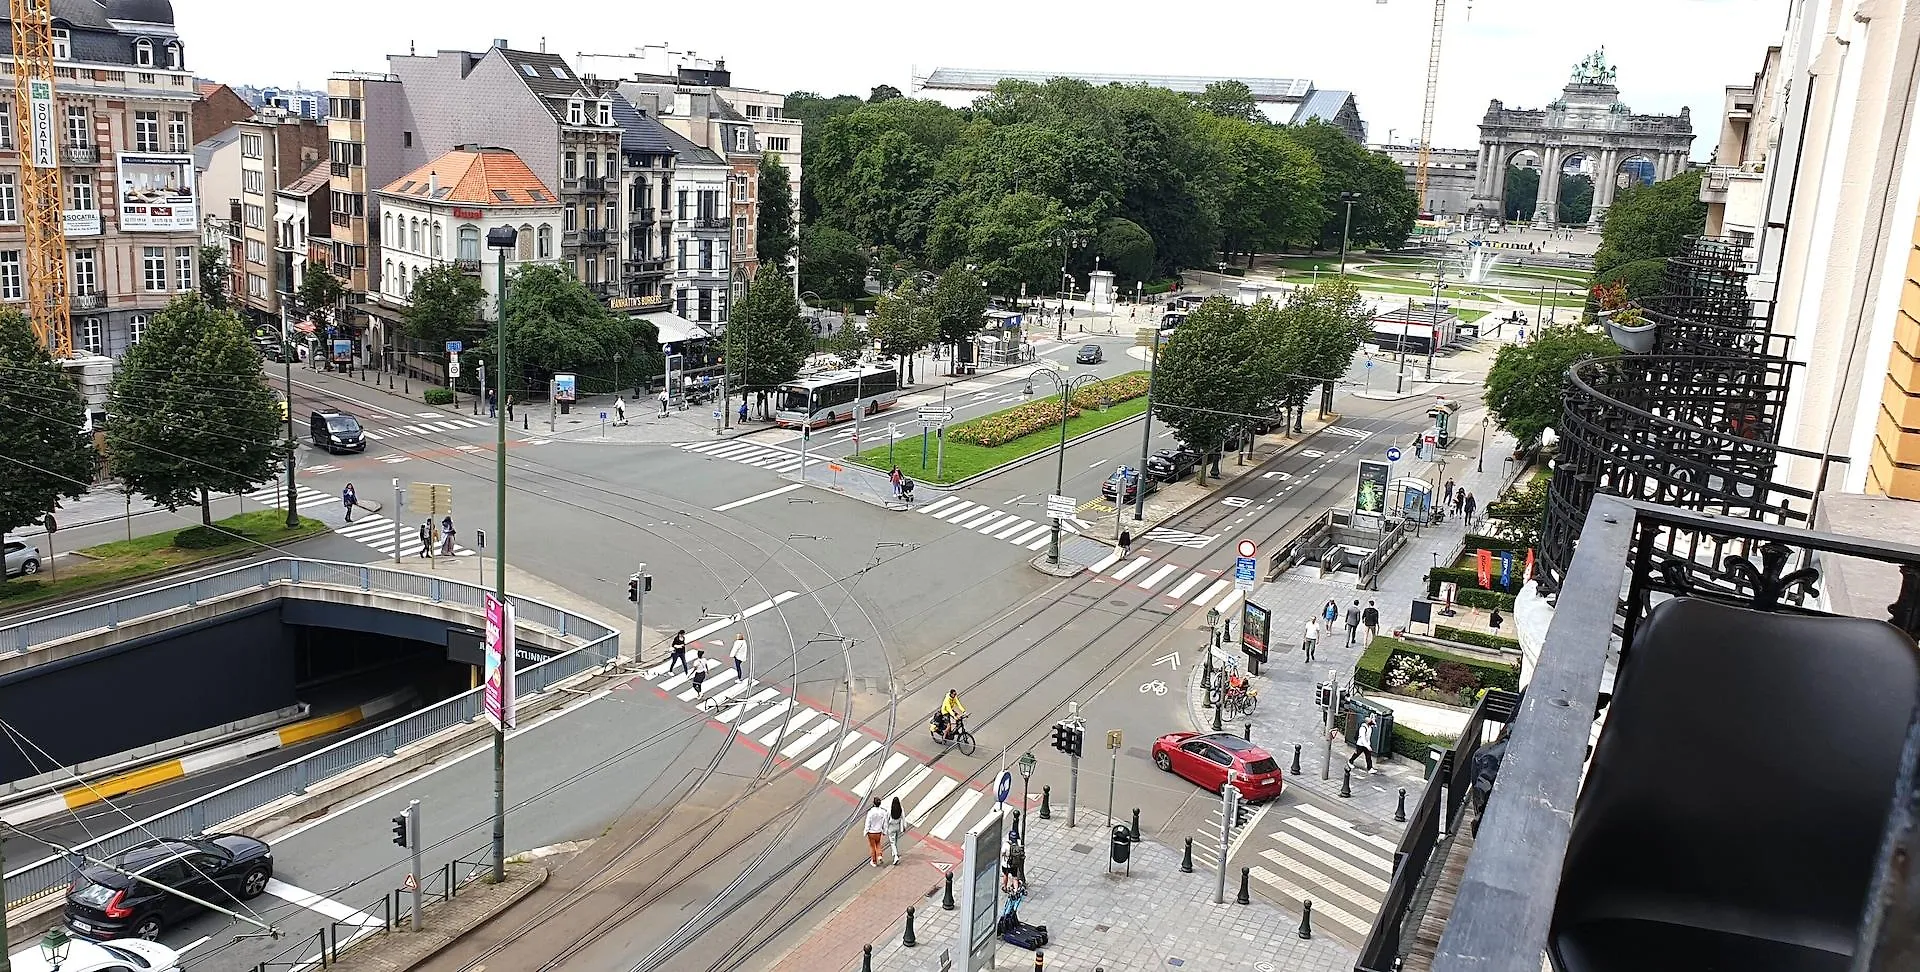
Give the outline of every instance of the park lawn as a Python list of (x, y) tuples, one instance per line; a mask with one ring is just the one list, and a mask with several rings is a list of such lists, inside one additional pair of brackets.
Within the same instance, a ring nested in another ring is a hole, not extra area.
[[(851, 457), (851, 461), (885, 471), (897, 465), (908, 478), (921, 482), (948, 484), (974, 476), (999, 466), (1040, 452), (1060, 444), (1060, 427), (1056, 424), (995, 447), (985, 447), (949, 439), (945, 448), (944, 477), (935, 476), (938, 465), (938, 441), (929, 437), (926, 466), (921, 464), (920, 437), (911, 436), (893, 441), (891, 460), (887, 446), (866, 450)], [(1111, 406), (1104, 411), (1088, 410), (1068, 421), (1066, 432), (1068, 440), (1145, 413), (1148, 399), (1140, 397)]]
[(0, 582), (0, 606), (10, 609), (107, 587), (181, 567), (261, 547), (304, 539), (326, 532), (329, 528), (318, 520), (302, 517), (298, 526), (289, 530), (285, 525), (285, 511), (276, 509), (247, 512), (215, 521), (215, 528), (237, 535), (224, 543), (202, 548), (184, 548), (173, 545), (179, 533), (200, 528), (195, 526), (103, 544), (78, 551), (87, 561), (62, 565), (53, 580), (45, 569), (33, 578), (16, 578)]
[(1455, 308), (1453, 313), (1464, 322), (1472, 322), (1477, 321), (1487, 316), (1493, 312), (1479, 309), (1465, 308)]

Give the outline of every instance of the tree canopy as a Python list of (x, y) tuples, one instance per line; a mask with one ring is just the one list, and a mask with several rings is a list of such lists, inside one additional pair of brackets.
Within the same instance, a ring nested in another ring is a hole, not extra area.
[(929, 294), (914, 278), (909, 277), (888, 293), (881, 296), (869, 321), (868, 335), (878, 344), (879, 352), (884, 356), (905, 360), (932, 342), (939, 333)]
[(845, 231), (828, 226), (810, 225), (803, 229), (800, 240), (800, 285), (802, 290), (814, 293), (823, 299), (833, 301), (852, 301), (865, 296), (865, 282), (871, 259), (855, 238)]
[(1705, 229), (1706, 205), (1698, 199), (1703, 172), (1694, 170), (1652, 185), (1628, 187), (1618, 193), (1605, 216), (1601, 246), (1593, 258), (1596, 275), (1605, 274), (1619, 266), (1640, 261), (1662, 259), (1682, 253), (1688, 237), (1700, 235)]
[(86, 419), (83, 399), (77, 387), (36, 338), (26, 317), (13, 308), (0, 309), (0, 415), (7, 416), (0, 429), (0, 537), (21, 526), (38, 522), (62, 500), (83, 495), (93, 480), (98, 457), (83, 430)]
[(112, 388), (107, 439), (110, 470), (126, 487), (172, 510), (198, 501), (204, 524), (212, 522), (207, 496), (213, 492), (243, 493), (273, 476), (285, 456), (284, 425), (276, 397), (267, 386), (257, 351), (235, 313), (213, 309), (197, 294), (178, 297), (151, 318), (141, 341), (129, 348), (120, 364)]
[(1531, 221), (1536, 205), (1539, 186), (1539, 170), (1535, 168), (1509, 165), (1504, 195), (1505, 218), (1511, 221)]
[(1248, 84), (1237, 80), (1209, 82), (1202, 94), (1193, 98), (1195, 107), (1206, 113), (1217, 117), (1251, 122), (1264, 120)]
[(1558, 199), (1558, 221), (1564, 225), (1584, 225), (1590, 221), (1594, 194), (1594, 184), (1592, 178), (1584, 174), (1568, 174), (1561, 177)]
[(296, 296), (298, 301), (307, 311), (309, 316), (323, 323), (334, 322), (338, 304), (347, 294), (346, 289), (336, 275), (309, 262)]
[(1526, 446), (1538, 441), (1543, 430), (1559, 422), (1564, 382), (1569, 368), (1581, 361), (1618, 354), (1621, 350), (1607, 336), (1576, 326), (1545, 326), (1526, 344), (1506, 344), (1499, 349), (1486, 380), (1486, 405), (1494, 412), (1498, 426)]
[(658, 346), (655, 326), (640, 318), (612, 312), (564, 266), (556, 264), (532, 264), (513, 270), (508, 277), (506, 334), (509, 365), (531, 381), (543, 381), (556, 372), (585, 369), (618, 353), (629, 358)]
[(801, 316), (801, 307), (793, 293), (791, 279), (779, 263), (762, 263), (742, 301), (733, 308), (725, 344), (731, 371), (743, 391), (768, 389), (795, 378), (815, 344), (810, 328)]
[(472, 341), (479, 337), (482, 329), (481, 311), (487, 293), (479, 279), (452, 263), (444, 263), (425, 270), (415, 276), (405, 314), (405, 330), (413, 339), (436, 346), (452, 340)]
[(229, 304), (229, 291), (231, 284), (229, 257), (225, 247), (212, 244), (203, 244), (198, 251), (198, 267), (199, 291), (206, 302), (215, 309), (226, 309)]
[(760, 263), (784, 266), (798, 247), (798, 241), (795, 235), (795, 203), (792, 192), (790, 172), (776, 155), (767, 152), (761, 159), (759, 173), (756, 254)]
[(954, 345), (969, 343), (982, 328), (989, 302), (983, 280), (977, 273), (965, 267), (953, 267), (940, 276), (930, 296), (930, 305), (939, 339), (943, 344)]

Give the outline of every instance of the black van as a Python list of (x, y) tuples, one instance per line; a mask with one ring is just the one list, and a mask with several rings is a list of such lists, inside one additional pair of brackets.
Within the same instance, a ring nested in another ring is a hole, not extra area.
[(323, 411), (315, 410), (310, 416), (310, 433), (313, 444), (331, 453), (342, 452), (364, 452), (367, 445), (362, 429), (356, 418), (348, 414), (331, 410)]

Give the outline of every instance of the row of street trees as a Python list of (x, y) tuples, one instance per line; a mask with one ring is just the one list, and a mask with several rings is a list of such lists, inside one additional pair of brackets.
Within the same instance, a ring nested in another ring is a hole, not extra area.
[(809, 123), (801, 207), (806, 231), (800, 240), (802, 288), (830, 298), (857, 298), (869, 253), (884, 269), (898, 262), (933, 269), (972, 264), (994, 294), (1050, 293), (1059, 288), (1064, 241), (1077, 239), (1090, 244), (1070, 251), (1069, 272), (1083, 274), (1099, 259), (1123, 287), (1215, 262), (1219, 254), (1247, 254), (1293, 246), (1338, 248), (1342, 229), (1340, 191), (1363, 194), (1353, 211), (1353, 245), (1398, 247), (1410, 233), (1417, 206), (1400, 167), (1324, 123), (1282, 128), (1265, 122), (1244, 83), (1221, 82), (1196, 99), (1161, 89), (1055, 79), (1042, 84), (1009, 81), (965, 110), (895, 96), (864, 102), (848, 97), (825, 99), (801, 91), (789, 96), (787, 112)]
[(1303, 408), (1319, 386), (1344, 376), (1368, 329), (1369, 314), (1356, 288), (1337, 280), (1293, 291), (1283, 303), (1264, 300), (1249, 307), (1223, 298), (1210, 299), (1194, 310), (1162, 346), (1155, 367), (1155, 417), (1175, 430), (1183, 441), (1204, 452), (1217, 451), (1223, 442), (1271, 417), (1283, 422), (1288, 410)]

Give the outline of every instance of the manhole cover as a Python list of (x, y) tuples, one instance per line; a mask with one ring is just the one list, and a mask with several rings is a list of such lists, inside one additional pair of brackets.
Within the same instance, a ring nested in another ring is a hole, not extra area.
[(1110, 604), (1121, 607), (1128, 607), (1129, 605), (1127, 601), (1120, 599), (1110, 599)]
[(1272, 963), (1266, 962), (1261, 962), (1254, 964), (1255, 972), (1275, 972), (1275, 967)]
[(1075, 853), (1086, 854), (1090, 853), (1093, 849), (1091, 845), (1081, 844), (1076, 844), (1071, 848)]

